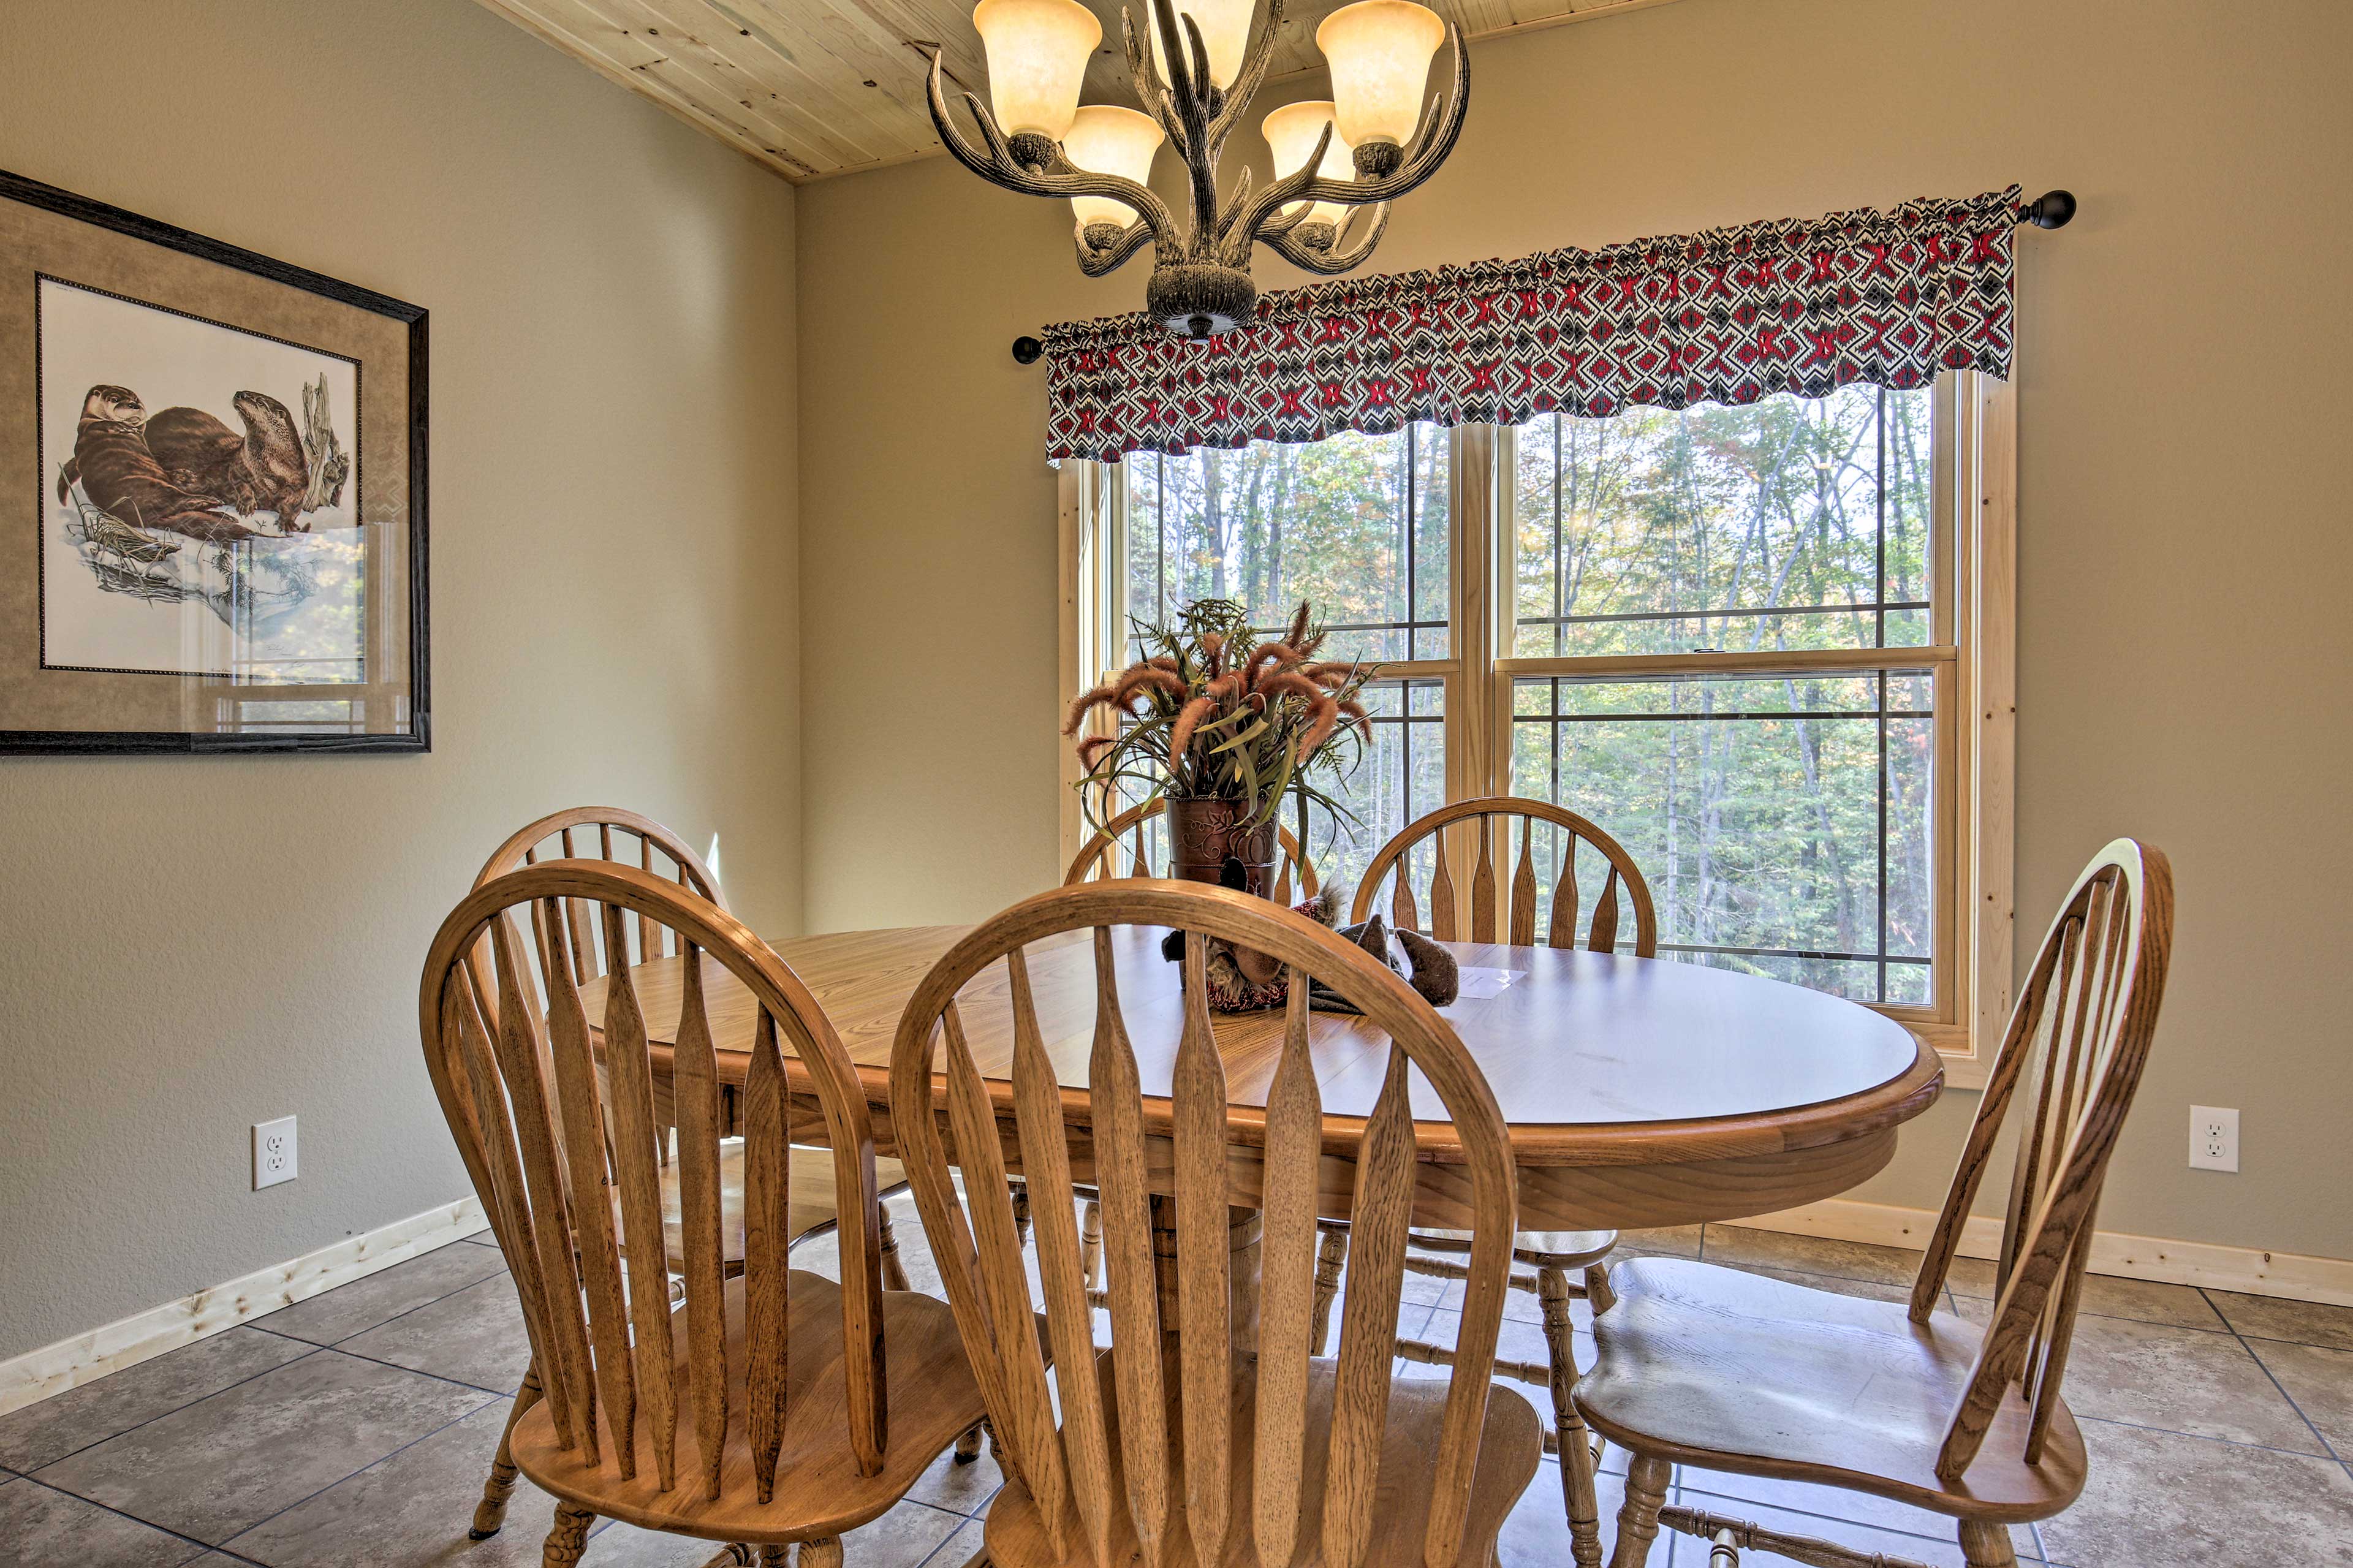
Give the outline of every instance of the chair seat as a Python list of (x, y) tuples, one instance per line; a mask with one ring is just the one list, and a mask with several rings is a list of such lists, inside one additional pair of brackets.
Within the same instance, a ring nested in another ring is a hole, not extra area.
[[(838, 1222), (833, 1156), (826, 1148), (794, 1145), (789, 1148), (789, 1205), (786, 1233), (789, 1243)], [(723, 1258), (731, 1273), (740, 1268), (744, 1257), (744, 1139), (732, 1137), (720, 1142), (721, 1231)], [(665, 1248), (672, 1270), (682, 1268), (684, 1257), (678, 1160), (659, 1167)], [(906, 1184), (903, 1170), (895, 1160), (875, 1160), (878, 1191), (886, 1194)]]
[(1891, 1498), (1957, 1518), (2008, 1522), (2039, 1520), (2064, 1510), (2084, 1484), (2082, 1435), (2063, 1401), (2055, 1406), (2040, 1462), (2023, 1461), (2028, 1410), (2012, 1386), (1977, 1458), (1959, 1482), (1948, 1487), (1935, 1475), (1936, 1458), (1979, 1352), (1981, 1331), (1955, 1315), (1936, 1312), (1925, 1326), (1909, 1321), (1905, 1306), (1820, 1290), (1701, 1262), (1642, 1258), (1621, 1264), (1609, 1274), (1617, 1303), (1593, 1321), (1599, 1360), (1577, 1388), (1576, 1404), (1596, 1431), (1640, 1454), (1735, 1472), (1831, 1485)]
[[(1611, 1230), (1583, 1230), (1576, 1231), (1515, 1231), (1513, 1240), (1514, 1260), (1532, 1266), (1577, 1268), (1603, 1259), (1618, 1244), (1618, 1232)], [(1465, 1254), (1471, 1250), (1474, 1233), (1459, 1229), (1428, 1229), (1416, 1227), (1408, 1232), (1409, 1246), (1425, 1250)]]
[[(1360, 1568), (1419, 1568), (1432, 1480), (1430, 1456), (1440, 1450), (1447, 1382), (1401, 1379), (1393, 1382), (1378, 1474), (1370, 1544)], [(1537, 1469), (1543, 1445), (1535, 1409), (1517, 1393), (1498, 1384), (1491, 1390), (1458, 1563), (1461, 1568), (1493, 1568), (1501, 1525)], [(1094, 1568), (1082, 1531), (1071, 1531), (1067, 1552), (1054, 1551), (1033, 1499), (1021, 1481), (1009, 1476), (986, 1517), (985, 1545), (996, 1568)], [(1219, 1568), (1286, 1568), (1261, 1564), (1252, 1541), (1256, 1358), (1237, 1352), (1231, 1378), (1231, 1485), (1228, 1544)], [(1307, 1432), (1302, 1468), (1302, 1511), (1297, 1557), (1312, 1558), (1321, 1531), (1328, 1439), (1338, 1362), (1319, 1357), (1309, 1363)], [(1111, 1354), (1104, 1352), (1097, 1364), (1110, 1436), (1110, 1563), (1141, 1562), (1126, 1500)], [(1199, 1568), (1186, 1524), (1181, 1458), (1168, 1479), (1169, 1524), (1160, 1561), (1164, 1568)], [(1172, 1444), (1181, 1428), (1176, 1378), (1168, 1380), (1167, 1420)]]
[(788, 1274), (786, 1405), (773, 1501), (756, 1502), (745, 1414), (749, 1408), (744, 1335), (744, 1281), (736, 1278), (724, 1288), (729, 1408), (720, 1500), (704, 1498), (683, 1313), (673, 1319), (678, 1420), (675, 1489), (659, 1491), (644, 1399), (639, 1398), (636, 1425), (637, 1475), (622, 1479), (609, 1441), (593, 1464), (582, 1447), (567, 1452), (557, 1447), (552, 1407), (543, 1400), (516, 1421), (512, 1438), (513, 1459), (535, 1485), (599, 1514), (644, 1527), (727, 1542), (777, 1543), (839, 1535), (888, 1511), (938, 1454), (983, 1418), (985, 1411), (947, 1302), (917, 1293), (887, 1291), (881, 1294), (889, 1440), (879, 1474), (860, 1476), (843, 1417), (846, 1399), (840, 1291), (837, 1283), (805, 1269)]

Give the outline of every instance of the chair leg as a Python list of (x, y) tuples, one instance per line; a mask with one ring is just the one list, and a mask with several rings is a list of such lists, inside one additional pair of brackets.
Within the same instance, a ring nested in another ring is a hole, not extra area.
[(2015, 1568), (2016, 1560), (2012, 1542), (2007, 1525), (1966, 1521), (1959, 1523), (1959, 1539), (1968, 1568)]
[(880, 1241), (880, 1268), (882, 1286), (886, 1290), (904, 1292), (911, 1289), (900, 1255), (892, 1217), (886, 1202), (878, 1200), (877, 1208)]
[(1025, 1182), (1011, 1184), (1010, 1196), (1018, 1245), (1025, 1249), (1029, 1245), (1031, 1224), (1031, 1201), (1029, 1192)]
[(579, 1563), (585, 1552), (587, 1533), (596, 1516), (592, 1510), (569, 1502), (559, 1501), (554, 1511), (554, 1524), (543, 1548), (543, 1568), (571, 1568)]
[(1631, 1458), (1610, 1568), (1643, 1568), (1659, 1529), (1659, 1516), (1673, 1470), (1669, 1461), (1638, 1454)]
[(839, 1537), (828, 1537), (801, 1542), (797, 1552), (797, 1568), (840, 1568), (843, 1562), (843, 1549)]
[(1089, 1198), (1082, 1206), (1081, 1227), (1082, 1284), (1086, 1289), (1092, 1290), (1102, 1286), (1103, 1257), (1100, 1201)]
[(1574, 1559), (1579, 1568), (1599, 1568), (1601, 1558), (1594, 1455), (1588, 1432), (1573, 1401), (1577, 1377), (1570, 1303), (1570, 1288), (1564, 1269), (1546, 1266), (1538, 1271), (1539, 1295), (1549, 1356), (1549, 1389), (1553, 1404), (1563, 1491)]
[(1338, 1230), (1324, 1230), (1320, 1237), (1312, 1313), (1311, 1342), (1315, 1354), (1322, 1354), (1327, 1342), (1332, 1311), (1340, 1283), (1347, 1248), (1347, 1233)]
[(702, 1568), (751, 1568), (756, 1560), (754, 1549), (744, 1543), (735, 1542), (728, 1545), (706, 1563)]
[(534, 1358), (527, 1369), (512, 1404), (468, 1535), (470, 1541), (483, 1541), (499, 1532), (518, 1477), (518, 1469), (512, 1454), (512, 1436), (517, 1421), (543, 1397), (543, 1392)]
[(1598, 1316), (1614, 1305), (1616, 1298), (1609, 1282), (1607, 1263), (1598, 1262), (1588, 1266), (1585, 1271), (1586, 1292), (1592, 1312)]

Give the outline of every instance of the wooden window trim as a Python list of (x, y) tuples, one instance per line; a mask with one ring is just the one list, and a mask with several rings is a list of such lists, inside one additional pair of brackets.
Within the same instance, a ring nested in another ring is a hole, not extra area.
[[(1937, 829), (1953, 841), (1953, 854), (1938, 856), (1936, 972), (1944, 980), (1936, 1006), (1878, 1005), (1942, 1053), (1952, 1087), (1978, 1088), (2009, 1015), (2014, 958), (2016, 404), (2012, 384), (1971, 372), (1939, 379), (1934, 546), (1953, 584), (1936, 608), (1931, 646), (1911, 647), (1554, 658), (1499, 657), (1512, 646), (1512, 561), (1506, 549), (1514, 431), (1472, 425), (1451, 430), (1450, 658), (1392, 662), (1385, 674), (1444, 681), (1448, 799), (1504, 791), (1509, 780), (1512, 682), (1525, 676), (1675, 670), (1777, 673), (1816, 668), (1933, 670), (1938, 714)], [(1070, 460), (1060, 466), (1060, 681), (1065, 703), (1124, 661), (1124, 487), (1119, 467)], [(1086, 837), (1075, 755), (1064, 745), (1060, 754), (1061, 863), (1068, 864)]]

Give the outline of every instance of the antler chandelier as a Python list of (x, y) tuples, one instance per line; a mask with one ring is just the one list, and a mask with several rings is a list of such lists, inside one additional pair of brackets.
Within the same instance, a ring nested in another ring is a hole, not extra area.
[[(1124, 9), (1121, 16), (1132, 85), (1145, 111), (1077, 104), (1085, 67), (1102, 37), (1102, 25), (1079, 0), (981, 0), (973, 16), (987, 51), (991, 106), (963, 94), (982, 139), (977, 147), (954, 123), (944, 93), (941, 53), (935, 52), (929, 81), (930, 111), (944, 145), (973, 174), (1013, 192), (1072, 200), (1078, 263), (1089, 277), (1112, 272), (1150, 241), (1155, 255), (1145, 309), (1172, 331), (1199, 340), (1222, 334), (1251, 318), (1259, 293), (1249, 271), (1253, 244), (1262, 241), (1300, 268), (1324, 275), (1345, 273), (1369, 257), (1385, 228), (1388, 204), (1428, 181), (1454, 147), (1468, 97), (1468, 66), (1458, 30), (1412, 0), (1358, 0), (1326, 16), (1315, 36), (1330, 68), (1334, 99), (1278, 108), (1262, 121), (1277, 176), (1256, 193), (1247, 166), (1221, 202), (1217, 179), (1224, 144), (1266, 75), (1283, 0), (1267, 0), (1264, 27), (1251, 37), (1252, 0), (1147, 0), (1153, 29), (1148, 49)], [(1186, 162), (1190, 227), (1145, 183), (1164, 136)], [(1440, 39), (1452, 47), (1451, 85), (1422, 112), (1421, 90)]]

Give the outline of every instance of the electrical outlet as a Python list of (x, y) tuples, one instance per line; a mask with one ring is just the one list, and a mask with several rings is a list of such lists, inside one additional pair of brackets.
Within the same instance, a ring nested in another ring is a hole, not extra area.
[(2240, 1128), (2237, 1109), (2194, 1106), (2190, 1108), (2190, 1141), (2189, 1163), (2192, 1168), (2237, 1173), (2240, 1167), (2239, 1155)]
[(252, 1126), (253, 1187), (256, 1191), (295, 1179), (298, 1173), (296, 1117), (290, 1116)]

